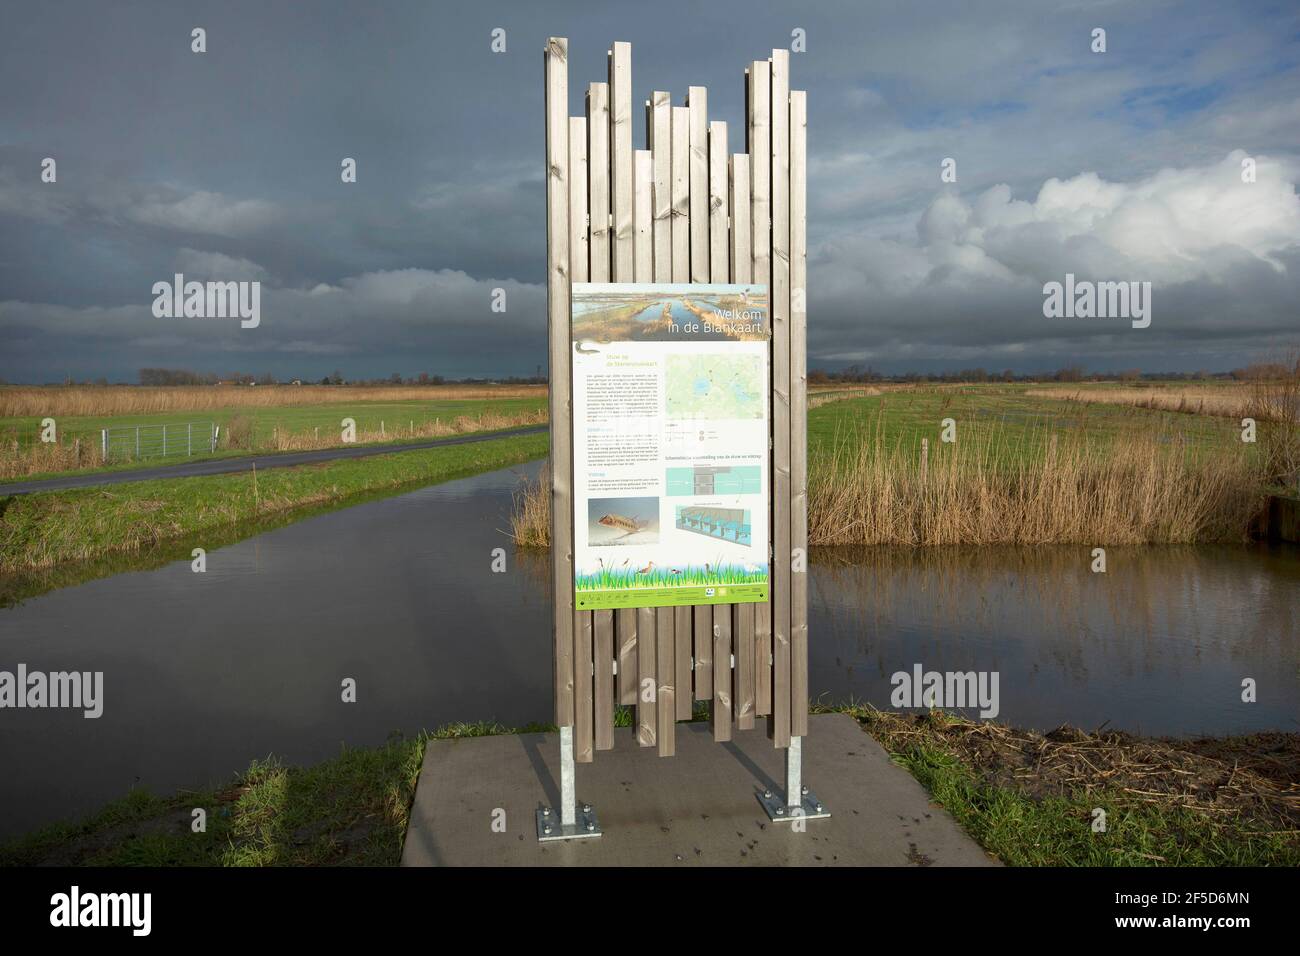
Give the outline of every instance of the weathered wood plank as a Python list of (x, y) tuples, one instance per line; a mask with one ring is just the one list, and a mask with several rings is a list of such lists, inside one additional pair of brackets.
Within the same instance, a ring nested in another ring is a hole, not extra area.
[(710, 175), (709, 184), (710, 228), (710, 281), (714, 283), (724, 283), (728, 281), (730, 265), (729, 240), (729, 210), (728, 193), (729, 189), (727, 139), (727, 123), (715, 120), (709, 124)]
[(633, 210), (634, 232), (634, 269), (636, 282), (653, 282), (653, 266), (652, 203), (652, 153), (647, 150), (637, 150), (634, 155), (635, 171)]
[(550, 37), (544, 53), (546, 136), (547, 246), (547, 292), (550, 394), (551, 528), (554, 607), (553, 612), (555, 724), (562, 726), (574, 725), (573, 569), (571, 505), (571, 444), (569, 402), (570, 380), (570, 273), (568, 207), (569, 166), (568, 157), (568, 44), (566, 38)]
[(570, 166), (569, 213), (569, 230), (571, 273), (571, 282), (589, 282), (589, 241), (587, 211), (588, 193), (586, 120), (582, 117), (569, 117), (569, 162)]
[(692, 621), (691, 606), (680, 606), (672, 609), (674, 617), (675, 653), (675, 686), (676, 720), (689, 720), (692, 715)]
[(594, 715), (595, 729), (594, 734), (596, 750), (607, 750), (613, 748), (613, 714), (614, 702), (613, 611), (601, 610), (593, 613), (594, 646), (593, 653), (595, 674), (594, 685)]
[(730, 198), (731, 232), (730, 243), (731, 283), (747, 283), (752, 281), (752, 248), (750, 232), (750, 173), (749, 158), (747, 154), (740, 153), (731, 156), (731, 193)]
[(590, 258), (589, 282), (610, 282), (611, 233), (610, 226), (610, 160), (609, 139), (610, 133), (609, 88), (607, 83), (594, 82), (589, 85), (587, 97), (589, 225)]
[[(657, 663), (658, 627), (654, 608), (637, 608), (637, 662), (638, 672), (637, 709), (638, 741), (641, 746), (655, 746), (657, 738)], [(651, 199), (653, 169), (651, 151), (638, 149), (634, 155), (635, 166), (634, 195), (634, 274), (630, 279), (618, 281), (652, 282), (653, 276), (652, 212)]]
[(690, 114), (689, 153), (690, 255), (690, 282), (710, 282), (709, 201), (709, 154), (707, 108), (707, 91), (705, 87), (693, 86), (688, 88), (688, 107)]
[(789, 141), (789, 50), (774, 49), (771, 56), (771, 167), (773, 367), (773, 491), (774, 495), (773, 628), (774, 681), (771, 732), (775, 745), (781, 749), (789, 745), (791, 733), (791, 650), (790, 646), (791, 602), (790, 440), (791, 436), (790, 401)]
[(593, 625), (591, 612), (575, 611), (574, 618), (575, 647), (574, 651), (575, 691), (574, 755), (576, 762), (591, 762), (594, 756), (593, 737), (593, 660), (592, 655)]
[(635, 705), (637, 701), (638, 682), (637, 617), (635, 609), (626, 608), (616, 611), (618, 672), (617, 677), (618, 702), (623, 705)]
[(716, 605), (714, 609), (714, 624), (713, 668), (714, 686), (712, 708), (712, 728), (714, 741), (732, 740), (732, 704), (733, 696), (731, 659), (732, 655), (732, 617), (729, 605)]
[(639, 679), (642, 685), (638, 687), (636, 703), (637, 711), (637, 738), (639, 745), (645, 747), (654, 746), (656, 742), (657, 718), (656, 710), (657, 686), (655, 682), (657, 641), (656, 620), (653, 608), (636, 608), (638, 639), (637, 650)]
[(615, 42), (608, 58), (609, 88), (610, 92), (611, 192), (611, 208), (613, 219), (612, 250), (613, 282), (632, 282), (634, 254), (634, 175), (631, 78), (631, 45), (626, 42)]
[(755, 721), (755, 655), (754, 632), (755, 615), (758, 610), (766, 610), (766, 605), (756, 605), (752, 603), (735, 605), (733, 651), (736, 660), (734, 700), (733, 705), (737, 729), (753, 729)]
[(768, 603), (758, 605), (756, 609), (754, 638), (756, 682), (755, 713), (760, 716), (771, 714), (771, 685), (773, 665), (771, 647), (771, 606), (770, 598)]
[(649, 107), (647, 139), (652, 155), (653, 176), (651, 194), (653, 225), (654, 260), (653, 271), (655, 282), (672, 282), (672, 194), (671, 171), (672, 154), (671, 133), (672, 111), (670, 93), (655, 90)]
[(790, 310), (791, 442), (791, 547), (802, 559), (800, 570), (791, 574), (791, 736), (805, 736), (808, 724), (808, 644), (807, 501), (806, 280), (807, 259), (806, 248), (806, 92), (793, 90), (790, 94)]
[(675, 752), (676, 693), (675, 688), (676, 658), (675, 617), (672, 608), (658, 608), (655, 616), (656, 628), (657, 728), (658, 756), (673, 756)]
[(690, 111), (688, 107), (672, 107), (671, 158), (671, 231), (672, 255), (671, 282), (690, 282), (690, 211)]
[(695, 672), (695, 699), (700, 700), (711, 700), (713, 696), (712, 656), (713, 652), (713, 607), (709, 605), (698, 605), (693, 608)]
[(749, 111), (748, 119), (749, 129), (747, 153), (751, 158), (751, 204), (750, 225), (753, 250), (752, 265), (752, 281), (757, 284), (770, 286), (770, 180), (771, 170), (770, 121), (770, 64), (766, 61), (754, 61), (747, 75)]

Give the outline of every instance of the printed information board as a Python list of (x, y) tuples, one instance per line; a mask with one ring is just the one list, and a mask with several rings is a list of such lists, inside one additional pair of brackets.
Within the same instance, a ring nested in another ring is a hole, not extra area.
[(574, 605), (578, 610), (767, 601), (769, 579), (769, 300), (765, 286), (738, 284), (573, 284), (572, 293)]

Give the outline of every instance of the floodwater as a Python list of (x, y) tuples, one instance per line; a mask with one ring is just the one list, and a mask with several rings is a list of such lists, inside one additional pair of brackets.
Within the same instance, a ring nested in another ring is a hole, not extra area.
[[(161, 794), (227, 781), (253, 759), (273, 754), (290, 763), (311, 763), (334, 755), (342, 744), (362, 745), (456, 721), (547, 722), (551, 715), (550, 604), (545, 558), (514, 553), (506, 534), (512, 494), (536, 464), (439, 485), (319, 515), (208, 551), (206, 573), (193, 573), (188, 559), (69, 586), (0, 609), (0, 670), (104, 672), (103, 716), (91, 720), (72, 710), (0, 709), (0, 836), (91, 812), (137, 784)], [(810, 583), (810, 688), (827, 701), (862, 700), (888, 707), (893, 673), (913, 670), (998, 672), (999, 720), (1044, 729), (1066, 722), (1089, 729), (1102, 725), (1154, 735), (1300, 729), (1300, 548), (1249, 547), (1109, 549), (1106, 574), (1092, 574), (1090, 548), (822, 551), (813, 561)], [(1243, 679), (1256, 681), (1256, 703), (1241, 702)], [(356, 681), (356, 703), (342, 701), (342, 682)], [(495, 548), (505, 548), (506, 572), (492, 571)]]

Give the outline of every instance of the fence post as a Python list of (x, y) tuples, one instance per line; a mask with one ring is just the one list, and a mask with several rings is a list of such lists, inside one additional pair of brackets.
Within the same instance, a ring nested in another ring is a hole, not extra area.
[(192, 455), (192, 423), (187, 423), (187, 457)]
[(167, 434), (166, 436), (167, 427), (165, 423), (162, 427), (162, 457), (166, 458), (167, 450)]
[(137, 425), (135, 431), (135, 457), (138, 461), (140, 457), (140, 426)]
[(105, 464), (107, 460), (107, 445), (108, 443), (107, 428), (101, 429), (102, 451), (102, 460)]

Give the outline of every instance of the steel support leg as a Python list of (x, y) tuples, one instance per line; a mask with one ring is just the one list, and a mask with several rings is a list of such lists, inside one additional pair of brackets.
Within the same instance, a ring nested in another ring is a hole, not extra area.
[(579, 805), (576, 796), (576, 773), (573, 740), (573, 726), (560, 727), (560, 806), (557, 810), (547, 807), (537, 809), (537, 826), (538, 840), (542, 842), (597, 837), (601, 835), (594, 809), (588, 804)]
[(795, 735), (785, 753), (785, 793), (782, 797), (769, 790), (762, 791), (759, 795), (759, 800), (772, 822), (793, 822), (801, 820), (829, 818), (830, 812), (810, 790), (802, 784), (802, 738)]

